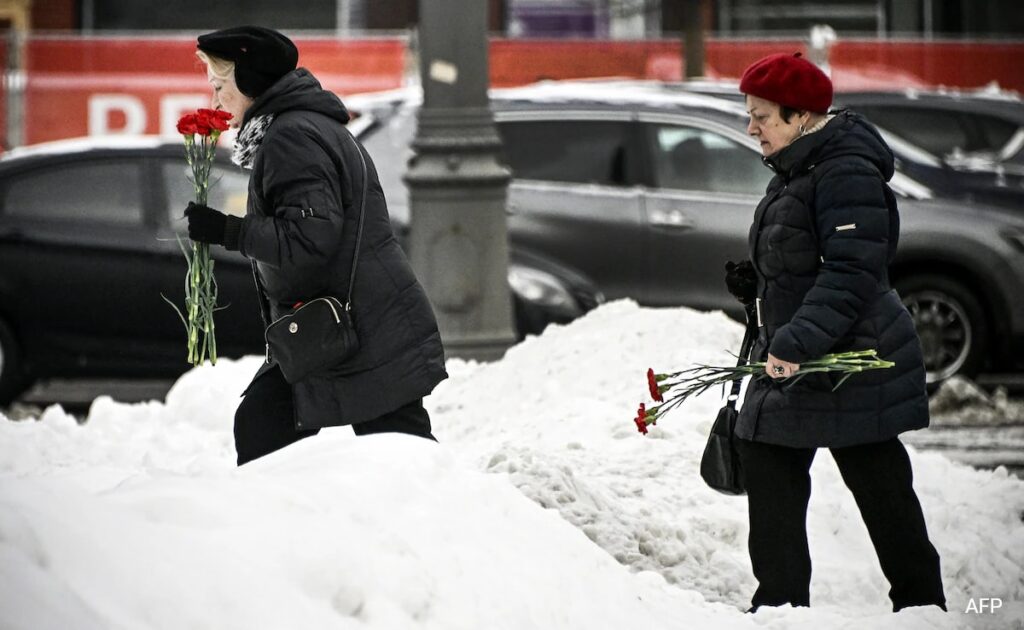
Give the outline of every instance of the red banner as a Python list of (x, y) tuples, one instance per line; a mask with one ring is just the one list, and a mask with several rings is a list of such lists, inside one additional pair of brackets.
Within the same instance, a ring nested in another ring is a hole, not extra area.
[[(26, 144), (76, 136), (118, 134), (175, 134), (174, 126), (181, 113), (210, 104), (210, 90), (202, 63), (195, 56), (195, 43), (193, 38), (163, 39), (133, 37), (115, 38), (34, 39), (27, 44), (27, 81), (25, 99)], [(342, 41), (331, 39), (297, 40), (301, 65), (309, 68), (327, 88), (341, 94), (388, 89), (400, 86), (403, 78), (405, 49), (404, 42), (394, 39)]]
[(1024, 43), (930, 42), (895, 41), (891, 42), (865, 41), (838, 41), (831, 51), (831, 65), (860, 70), (864, 74), (870, 72), (886, 80), (885, 86), (891, 89), (911, 86), (905, 84), (900, 77), (914, 77), (920, 86), (935, 87), (941, 86), (965, 88), (975, 88), (996, 84), (1001, 88), (1024, 93), (1024, 71), (1020, 68), (1024, 56)]
[[(25, 140), (26, 144), (77, 136), (131, 133), (174, 134), (174, 125), (181, 112), (209, 104), (209, 89), (201, 63), (195, 58), (193, 38), (105, 37), (31, 38), (26, 45)], [(1024, 92), (1024, 73), (1019, 72), (1019, 60), (1024, 58), (1024, 43), (964, 43), (871, 41), (837, 41), (831, 50), (830, 69), (837, 89), (897, 88), (934, 86), (979, 87), (995, 82), (1002, 87)], [(493, 40), (490, 49), (491, 84), (511, 87), (544, 79), (619, 77), (681, 80), (683, 65), (679, 41)], [(310, 69), (326, 87), (342, 95), (400, 87), (407, 76), (417, 76), (417, 68), (409, 68), (404, 40), (396, 38), (349, 40), (306, 38), (295, 40), (300, 51), (300, 64)], [(801, 40), (744, 41), (711, 39), (706, 46), (706, 74), (713, 78), (736, 78), (749, 63), (768, 53), (807, 50)]]
[[(1024, 43), (991, 43), (870, 41), (837, 41), (830, 50), (830, 71), (837, 90), (888, 89), (939, 86), (974, 88), (996, 83), (1002, 88), (1024, 92), (1024, 74), (1020, 70), (1020, 60), (1024, 58)], [(679, 81), (683, 75), (682, 45), (677, 41), (544, 41), (496, 40), (491, 43), (491, 79), (494, 86), (520, 85), (543, 79), (565, 79), (591, 77), (624, 77)], [(806, 42), (799, 40), (748, 41), (711, 39), (705, 45), (705, 75), (710, 78), (738, 78), (749, 64), (766, 55), (775, 53), (808, 52)]]

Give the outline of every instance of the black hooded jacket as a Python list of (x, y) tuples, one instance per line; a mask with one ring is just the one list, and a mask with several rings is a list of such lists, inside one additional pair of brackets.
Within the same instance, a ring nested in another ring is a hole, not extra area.
[(750, 256), (758, 277), (759, 334), (751, 359), (765, 361), (769, 352), (783, 360), (800, 363), (836, 352), (876, 348), (882, 359), (896, 362), (893, 368), (856, 373), (833, 392), (841, 377), (813, 373), (793, 384), (764, 378), (750, 382), (736, 429), (739, 438), (793, 447), (837, 447), (883, 441), (904, 431), (929, 425), (924, 366), (919, 341), (910, 316), (889, 283), (887, 269), (898, 243), (899, 221), (895, 198), (886, 183), (894, 173), (892, 153), (873, 127), (856, 113), (841, 111), (819, 131), (800, 138), (764, 161), (777, 173), (755, 213), (749, 237)]
[[(275, 115), (253, 161), (246, 216), (239, 229), (239, 250), (252, 260), (262, 299), (264, 320), (271, 321), (288, 312), (296, 303), (330, 295), (345, 301), (355, 245), (360, 197), (365, 188), (358, 151), (362, 153), (367, 168), (365, 218), (352, 299), (354, 320), (361, 347), (355, 356), (326, 373), (311, 376), (293, 385), (297, 428), (353, 424), (375, 418), (425, 396), (446, 376), (443, 350), (434, 313), (392, 231), (383, 193), (371, 158), (347, 130), (348, 112), (335, 94), (325, 91), (307, 70), (300, 68), (282, 77), (251, 105), (244, 122), (261, 115)], [(257, 379), (269, 368), (269, 364), (256, 375)]]

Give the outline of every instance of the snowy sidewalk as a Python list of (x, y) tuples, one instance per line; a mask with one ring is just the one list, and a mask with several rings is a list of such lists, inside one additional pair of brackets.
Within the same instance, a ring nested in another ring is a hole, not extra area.
[[(950, 612), (912, 608), (893, 616), (867, 532), (827, 450), (815, 459), (808, 526), (814, 569), (811, 609), (768, 609), (743, 615), (754, 585), (746, 553), (746, 500), (708, 491), (697, 474), (700, 454), (720, 399), (710, 392), (679, 407), (641, 437), (631, 419), (646, 394), (645, 369), (673, 368), (692, 362), (725, 363), (742, 336), (741, 327), (724, 316), (681, 309), (645, 309), (618, 301), (517, 346), (501, 361), (485, 366), (450, 360), (451, 375), (427, 401), (440, 444), (393, 434), (356, 439), (348, 428), (332, 429), (240, 469), (234, 468), (231, 425), (239, 394), (259, 365), (258, 357), (198, 368), (181, 377), (163, 403), (127, 405), (97, 398), (84, 425), (54, 406), (37, 421), (0, 422), (0, 628), (8, 629), (399, 628), (531, 630), (657, 628), (1013, 628), (1024, 620), (1024, 482), (1005, 473), (974, 470), (934, 452), (911, 451), (917, 488), (942, 565)], [(1003, 600), (996, 613), (963, 612), (981, 597)]]

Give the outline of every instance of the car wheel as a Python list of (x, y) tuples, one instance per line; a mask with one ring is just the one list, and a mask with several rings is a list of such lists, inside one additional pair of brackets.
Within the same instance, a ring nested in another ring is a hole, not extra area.
[(20, 350), (12, 329), (0, 318), (0, 405), (6, 406), (16, 398), (24, 389)]
[(927, 375), (926, 380), (930, 388), (937, 387), (939, 383), (956, 374), (974, 376), (982, 368), (988, 344), (984, 310), (979, 299), (961, 283), (941, 276), (924, 275), (911, 277), (897, 283), (896, 288), (912, 317), (921, 343)]

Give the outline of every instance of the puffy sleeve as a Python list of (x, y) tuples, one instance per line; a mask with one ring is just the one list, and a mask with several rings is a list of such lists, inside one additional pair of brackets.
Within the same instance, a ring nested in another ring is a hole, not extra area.
[(246, 215), (239, 228), (239, 250), (247, 256), (274, 267), (314, 267), (328, 261), (341, 245), (344, 213), (340, 189), (341, 175), (325, 149), (309, 131), (294, 127), (287, 127), (264, 139), (263, 154), (262, 188), (267, 206), (273, 209), (268, 215)]

